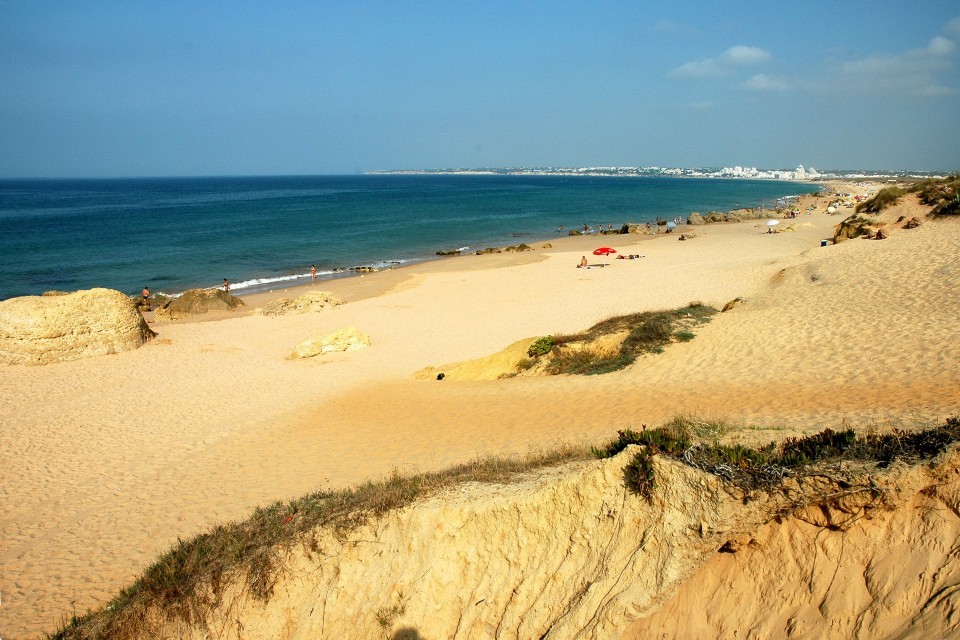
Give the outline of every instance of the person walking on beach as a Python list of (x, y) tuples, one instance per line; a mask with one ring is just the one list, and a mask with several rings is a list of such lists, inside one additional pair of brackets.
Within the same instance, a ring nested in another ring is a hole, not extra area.
[(310, 271), (311, 273), (311, 278), (312, 282), (316, 282), (316, 269), (315, 265), (311, 265)]
[(152, 307), (150, 301), (150, 292), (148, 287), (144, 287), (142, 290), (142, 307), (147, 311), (152, 311)]
[(229, 294), (230, 290), (230, 285), (227, 279), (225, 278), (224, 277), (223, 284), (223, 289), (225, 292)]

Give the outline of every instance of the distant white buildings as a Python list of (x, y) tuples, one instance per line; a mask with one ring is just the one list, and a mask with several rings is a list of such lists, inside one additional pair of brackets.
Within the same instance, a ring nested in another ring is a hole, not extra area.
[(796, 170), (791, 171), (787, 170), (760, 170), (754, 167), (743, 167), (739, 166), (731, 167), (724, 167), (716, 173), (717, 177), (734, 178), (762, 179), (785, 180), (814, 180), (822, 175), (812, 167), (805, 169), (803, 165), (799, 165)]

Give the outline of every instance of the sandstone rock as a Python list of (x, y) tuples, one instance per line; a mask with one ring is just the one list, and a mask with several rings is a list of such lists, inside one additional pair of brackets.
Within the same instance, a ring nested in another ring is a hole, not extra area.
[(922, 224), (918, 217), (914, 216), (905, 223), (903, 227), (905, 229), (912, 229), (918, 227)]
[(41, 295), (45, 297), (52, 296), (57, 296), (68, 295), (70, 292), (55, 290), (50, 290), (42, 293)]
[(126, 351), (138, 348), (154, 335), (129, 297), (115, 290), (99, 288), (51, 296), (29, 296), (10, 299), (0, 302), (0, 362), (8, 364), (46, 364)]
[(874, 229), (878, 223), (875, 219), (856, 214), (845, 219), (836, 227), (833, 239), (834, 243), (838, 243), (848, 239), (864, 236), (869, 237), (874, 234)]
[(484, 249), (475, 251), (476, 255), (481, 255), (497, 253), (501, 253), (501, 250), (498, 248), (488, 248)]
[(524, 243), (514, 246), (509, 246), (504, 248), (504, 252), (518, 252), (531, 251), (534, 249), (528, 245)]
[(292, 359), (302, 359), (333, 352), (359, 350), (370, 346), (369, 337), (355, 328), (349, 327), (338, 330), (328, 336), (312, 338), (298, 344), (291, 355)]
[(701, 214), (694, 212), (689, 215), (687, 219), (687, 225), (703, 225), (707, 223), (704, 218)]
[(885, 239), (889, 237), (889, 232), (884, 228), (882, 227), (877, 229), (874, 238), (880, 240)]
[(711, 211), (705, 216), (703, 216), (705, 222), (710, 223), (726, 222), (728, 217), (724, 213), (715, 211)]
[(180, 297), (170, 301), (155, 310), (155, 321), (170, 321), (192, 317), (212, 311), (233, 311), (246, 305), (241, 299), (226, 292), (221, 289), (194, 289), (184, 292)]
[(740, 306), (746, 302), (742, 297), (738, 297), (725, 304), (721, 311), (722, 313), (733, 309)]
[[(144, 619), (141, 636), (180, 638), (284, 637), (293, 640), (312, 638), (532, 638), (600, 640), (608, 638), (739, 638), (748, 628), (756, 638), (904, 638), (957, 637), (958, 563), (952, 544), (960, 528), (955, 506), (960, 488), (957, 452), (941, 458), (938, 465), (895, 466), (855, 480), (860, 490), (852, 493), (836, 480), (792, 483), (789, 495), (759, 494), (750, 500), (715, 477), (659, 455), (652, 460), (657, 490), (648, 502), (624, 488), (624, 467), (638, 449), (631, 447), (615, 458), (546, 469), (510, 484), (467, 483), (344, 530), (317, 528), (284, 549), (270, 598), (255, 597), (245, 570), (218, 576), (216, 598), (195, 617), (168, 615), (162, 602), (136, 612)], [(790, 515), (799, 503), (830, 512), (819, 525)], [(837, 511), (832, 501), (841, 493), (859, 497), (859, 506)], [(804, 628), (802, 637), (787, 631)]]
[(329, 291), (311, 291), (301, 295), (294, 299), (286, 298), (280, 298), (273, 301), (256, 310), (258, 314), (266, 316), (278, 316), (290, 314), (300, 314), (310, 312), (318, 312), (342, 304), (342, 300)]

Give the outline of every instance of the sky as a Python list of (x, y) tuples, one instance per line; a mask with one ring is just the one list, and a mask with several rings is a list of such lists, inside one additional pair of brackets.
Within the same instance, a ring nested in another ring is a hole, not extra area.
[(960, 171), (960, 4), (941, 0), (812, 2), (554, 1), (415, 2), (178, 1), (150, 2), (0, 0), (0, 177), (89, 177), (348, 174), (379, 170), (502, 167), (640, 166), (793, 168)]

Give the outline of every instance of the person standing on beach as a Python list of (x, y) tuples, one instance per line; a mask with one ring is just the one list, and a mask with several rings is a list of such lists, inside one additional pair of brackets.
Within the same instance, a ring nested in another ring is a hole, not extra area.
[(311, 265), (310, 271), (311, 273), (311, 278), (312, 282), (316, 282), (316, 269), (315, 265)]
[(142, 290), (142, 307), (147, 311), (152, 311), (152, 307), (150, 301), (150, 292), (148, 287), (144, 287)]
[(223, 289), (225, 292), (229, 294), (230, 290), (230, 285), (227, 279), (225, 278), (224, 277), (223, 284)]

